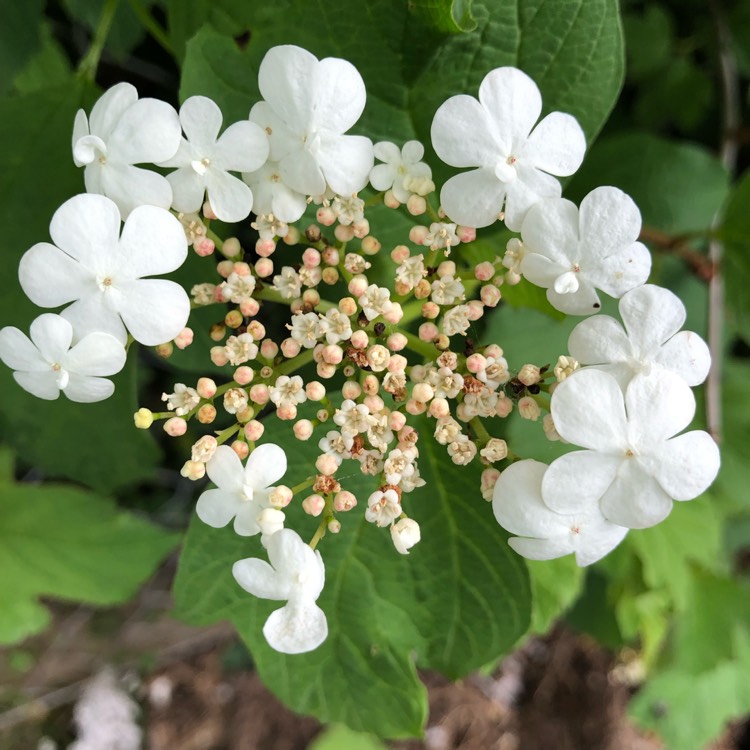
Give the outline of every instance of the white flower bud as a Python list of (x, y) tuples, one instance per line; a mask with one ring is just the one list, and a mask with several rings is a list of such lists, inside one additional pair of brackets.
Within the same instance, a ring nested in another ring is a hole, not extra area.
[(262, 535), (270, 535), (284, 528), (285, 514), (280, 510), (276, 508), (266, 508), (261, 511), (256, 520), (256, 523), (260, 528)]
[(391, 535), (396, 550), (401, 554), (409, 554), (409, 550), (419, 542), (421, 538), (421, 534), (419, 524), (411, 518), (403, 518), (390, 527)]

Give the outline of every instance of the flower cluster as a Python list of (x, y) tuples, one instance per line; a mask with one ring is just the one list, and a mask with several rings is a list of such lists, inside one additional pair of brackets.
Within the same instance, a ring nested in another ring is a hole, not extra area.
[[(366, 523), (389, 530), (396, 553), (408, 555), (421, 540), (420, 524), (410, 516), (414, 493), (431, 478), (419, 452), (424, 440), (434, 440), (450, 465), (481, 467), (480, 491), (520, 554), (537, 559), (573, 553), (581, 566), (593, 562), (616, 546), (630, 529), (650, 526), (666, 518), (674, 500), (691, 500), (709, 485), (719, 468), (717, 447), (705, 432), (680, 433), (694, 417), (691, 387), (705, 379), (711, 359), (701, 337), (681, 330), (685, 309), (672, 293), (648, 284), (651, 256), (639, 240), (642, 219), (632, 199), (614, 187), (597, 187), (578, 206), (562, 198), (559, 177), (574, 173), (584, 157), (585, 135), (573, 116), (554, 111), (541, 120), (541, 93), (526, 73), (507, 67), (488, 72), (475, 97), (450, 97), (436, 112), (430, 133), (436, 154), (451, 167), (467, 168), (437, 190), (422, 142), (379, 142), (349, 133), (365, 110), (365, 83), (350, 62), (332, 58), (320, 60), (299, 47), (283, 46), (270, 49), (259, 68), (260, 102), (248, 103), (249, 118), (224, 128), (220, 107), (204, 96), (189, 97), (178, 112), (164, 102), (140, 98), (129, 84), (116, 85), (74, 123), (73, 158), (83, 172), (87, 191), (60, 207), (49, 228), (53, 242), (34, 245), (21, 261), (20, 284), (34, 303), (63, 311), (36, 319), (29, 339), (14, 327), (0, 330), (0, 355), (22, 387), (42, 397), (94, 401), (113, 392), (107, 377), (122, 368), (130, 339), (155, 348), (160, 357), (194, 344), (188, 322), (190, 305), (216, 310), (208, 356), (227, 376), (175, 383), (162, 412), (139, 408), (134, 423), (144, 430), (160, 419), (168, 436), (184, 436), (191, 424), (199, 429), (181, 474), (195, 481), (207, 476), (216, 486), (201, 493), (195, 512), (205, 524), (259, 537), (270, 562), (253, 557), (234, 563), (236, 583), (255, 596), (287, 602), (269, 617), (262, 631), (273, 648), (290, 654), (315, 649), (327, 636), (326, 616), (316, 604), (326, 575), (317, 545), (327, 533), (338, 534), (348, 513), (360, 504)], [(601, 309), (600, 293), (619, 299), (622, 322), (600, 314), (582, 320), (555, 366), (527, 363), (515, 370), (500, 343), (475, 341), (475, 324), (501, 303), (503, 287), (524, 281), (544, 288), (551, 306), (569, 315), (590, 316)], [(507, 442), (504, 421), (511, 416), (538, 422), (547, 438), (580, 446), (548, 466), (519, 456)], [(315, 446), (308, 476), (293, 489), (278, 483), (288, 470), (285, 449), (262, 439), (273, 415), (300, 441)], [(369, 224), (375, 202), (408, 216), (413, 226), (400, 244), (384, 249)], [(182, 265), (189, 246), (208, 266), (187, 291), (162, 276)], [(502, 257), (475, 245), (477, 230), (501, 222), (514, 233)], [(300, 508), (320, 524), (309, 544), (288, 527), (285, 509), (301, 495)], [(228, 223), (247, 221), (257, 237), (251, 249), (211, 228), (215, 218)], [(280, 329), (266, 308), (289, 311)], [(357, 498), (353, 475), (371, 483)]]

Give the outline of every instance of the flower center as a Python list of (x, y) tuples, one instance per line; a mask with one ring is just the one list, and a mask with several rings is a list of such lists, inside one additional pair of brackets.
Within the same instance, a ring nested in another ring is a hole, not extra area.
[(517, 159), (514, 155), (510, 155), (505, 158), (501, 158), (498, 162), (495, 168), (495, 176), (502, 182), (507, 184), (513, 182), (517, 177), (517, 171), (516, 167)]
[(562, 274), (555, 279), (554, 284), (554, 290), (559, 294), (567, 294), (577, 292), (579, 288), (579, 281), (576, 274), (580, 272), (580, 268), (576, 265), (573, 269)]
[(97, 284), (100, 290), (104, 292), (108, 291), (112, 288), (113, 284), (112, 278), (108, 275), (103, 275), (105, 276), (100, 276), (97, 280)]
[(58, 388), (63, 389), (68, 386), (69, 380), (69, 374), (59, 363), (55, 363), (50, 367), (56, 374), (56, 381)]
[(195, 160), (191, 162), (191, 166), (194, 171), (199, 175), (203, 176), (206, 172), (211, 163), (209, 157), (205, 157), (200, 160)]

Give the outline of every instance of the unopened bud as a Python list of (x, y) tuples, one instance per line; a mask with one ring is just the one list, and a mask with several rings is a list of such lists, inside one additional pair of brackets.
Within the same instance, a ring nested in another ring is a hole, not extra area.
[(315, 517), (320, 516), (325, 507), (325, 500), (320, 494), (314, 494), (305, 498), (302, 502), (302, 507), (305, 513)]
[(172, 417), (165, 422), (163, 427), (165, 432), (172, 437), (178, 437), (184, 435), (187, 430), (187, 421), (179, 417)]
[(149, 409), (141, 408), (134, 414), (134, 419), (135, 427), (139, 429), (149, 429), (154, 420), (153, 414)]

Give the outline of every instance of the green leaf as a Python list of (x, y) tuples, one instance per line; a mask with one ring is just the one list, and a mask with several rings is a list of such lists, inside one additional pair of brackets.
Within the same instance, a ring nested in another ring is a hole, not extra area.
[[(153, 438), (133, 427), (132, 416), (137, 407), (135, 388), (137, 348), (133, 346), (126, 369), (114, 378), (116, 393), (111, 399), (95, 404), (79, 404), (68, 401), (63, 395), (55, 402), (41, 401), (22, 390), (13, 380), (11, 370), (0, 366), (0, 387), (7, 396), (0, 401), (0, 429), (23, 463), (32, 464), (48, 474), (74, 479), (104, 492), (142, 480), (151, 476), (159, 457)], [(0, 206), (0, 224), (23, 227), (24, 234), (8, 233), (0, 241), (7, 269), (14, 277), (22, 254), (36, 242), (49, 241), (49, 223), (54, 212), (64, 200), (83, 190), (83, 174), (72, 163), (70, 139), (75, 112), (92, 95), (90, 90), (72, 79), (68, 84), (2, 100), (0, 122), (0, 157), (5, 167), (0, 174), (0, 194), (5, 196)], [(27, 332), (30, 321), (43, 312), (26, 298), (18, 283), (13, 281), (0, 297), (0, 320)]]
[(547, 632), (557, 619), (561, 617), (574, 603), (582, 591), (584, 580), (584, 570), (577, 565), (573, 556), (569, 556), (549, 561), (526, 561), (531, 580), (533, 605), (532, 610), (532, 621), (530, 632), (543, 634)]
[(53, 86), (65, 84), (69, 82), (72, 72), (69, 60), (63, 48), (53, 36), (49, 23), (43, 23), (41, 27), (41, 47), (18, 73), (13, 82), (13, 88), (20, 93), (28, 93)]
[(177, 536), (163, 531), (129, 514), (117, 510), (113, 503), (104, 497), (61, 485), (32, 486), (2, 484), (0, 488), (0, 568), (4, 572), (0, 584), (0, 643), (7, 644), (17, 641), (44, 628), (49, 620), (49, 613), (38, 601), (39, 596), (50, 596), (98, 605), (111, 605), (127, 600), (177, 541)]
[(712, 505), (709, 497), (705, 496), (692, 502), (676, 502), (668, 519), (654, 527), (633, 532), (626, 538), (643, 564), (643, 580), (649, 589), (667, 589), (676, 609), (684, 611), (687, 607), (692, 583), (692, 566), (697, 563), (715, 571), (725, 565), (722, 554), (722, 518)]
[[(229, 617), (248, 645), (264, 683), (296, 711), (313, 714), (323, 721), (339, 721), (358, 731), (369, 731), (388, 738), (419, 735), (426, 717), (426, 696), (415, 670), (414, 656), (422, 667), (438, 669), (456, 678), (508, 651), (527, 628), (530, 615), (530, 591), (525, 565), (507, 546), (507, 536), (493, 520), (490, 506), (482, 500), (478, 490), (479, 467), (454, 467), (427, 437), (420, 444), (420, 468), (428, 486), (404, 498), (405, 508), (421, 524), (422, 540), (407, 558), (395, 553), (388, 532), (365, 522), (361, 509), (341, 516), (342, 532), (321, 545), (328, 579), (319, 603), (328, 616), (329, 638), (316, 652), (290, 657), (273, 652), (260, 634), (265, 617), (280, 605), (252, 598), (238, 587), (230, 574), (233, 561), (260, 553), (259, 542), (238, 537), (229, 529), (215, 531), (196, 521), (192, 522), (182, 555), (174, 592), (179, 616), (200, 625)], [(289, 469), (283, 481), (291, 486), (308, 476), (318, 452), (316, 437), (288, 451)], [(361, 506), (374, 487), (372, 481), (344, 463), (341, 470), (343, 487), (357, 494)], [(287, 525), (310, 539), (316, 522), (300, 513), (298, 499), (290, 508)], [(267, 426), (266, 438), (286, 445), (281, 424)]]
[[(726, 171), (718, 159), (704, 148), (693, 144), (674, 142), (641, 133), (627, 133), (601, 139), (591, 150), (579, 172), (568, 182), (567, 193), (578, 203), (591, 189), (603, 184), (616, 186), (628, 193), (641, 209), (643, 224), (671, 234), (708, 231), (715, 215), (727, 196), (729, 181)], [(685, 185), (690, 185), (690, 190), (685, 190)]]
[(471, 12), (472, 0), (412, 0), (409, 6), (410, 11), (424, 23), (439, 33), (450, 34), (473, 31), (478, 25)]
[(309, 746), (309, 750), (387, 750), (385, 745), (372, 735), (355, 732), (342, 725), (332, 725), (317, 736)]
[(5, 93), (12, 83), (15, 76), (36, 52), (40, 45), (40, 23), (42, 19), (44, 4), (43, 0), (30, 0), (21, 2), (4, 3), (2, 19), (0, 26), (0, 82), (0, 94)]
[(661, 5), (648, 5), (642, 13), (630, 12), (623, 15), (623, 26), (626, 40), (627, 60), (627, 77), (636, 80), (658, 73), (671, 59), (674, 37), (672, 18)]
[(723, 220), (720, 231), (725, 243), (724, 254), (724, 275), (726, 282), (727, 304), (731, 320), (738, 333), (746, 339), (750, 341), (750, 298), (746, 292), (750, 283), (750, 170), (747, 170), (734, 187), (724, 210)]

